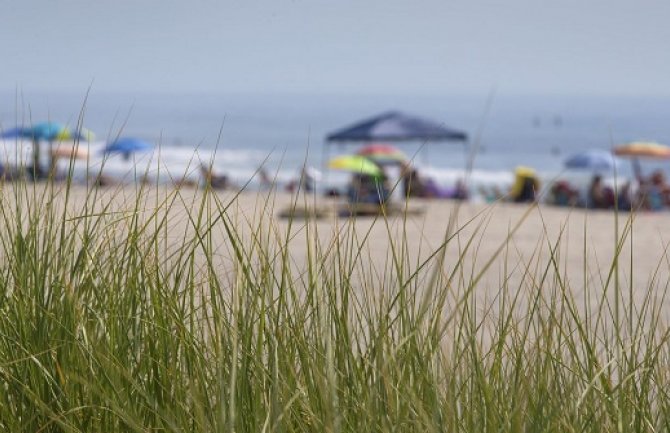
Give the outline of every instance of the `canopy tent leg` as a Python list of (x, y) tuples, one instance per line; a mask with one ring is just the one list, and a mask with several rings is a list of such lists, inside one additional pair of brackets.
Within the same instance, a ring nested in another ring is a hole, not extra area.
[(464, 161), (464, 171), (462, 180), (464, 185), (467, 190), (471, 192), (472, 170), (474, 166), (474, 161), (476, 154), (477, 148), (473, 147), (471, 142), (469, 138), (466, 138), (463, 143)]
[[(329, 153), (328, 142), (324, 140), (322, 147), (322, 155), (321, 168), (324, 174), (323, 179), (323, 183), (324, 187), (328, 185), (329, 179), (329, 171), (327, 165), (329, 157)], [(321, 191), (324, 193), (326, 191)]]

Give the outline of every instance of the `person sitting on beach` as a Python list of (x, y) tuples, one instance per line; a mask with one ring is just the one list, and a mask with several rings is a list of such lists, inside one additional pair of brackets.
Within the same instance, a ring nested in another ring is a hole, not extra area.
[(390, 197), (390, 190), (388, 187), (388, 181), (386, 176), (376, 177), (359, 174), (355, 174), (352, 178), (347, 191), (347, 196), (350, 203), (384, 204)]
[(444, 188), (437, 184), (437, 182), (429, 178), (424, 184), (424, 189), (425, 193), (424, 197), (429, 198), (437, 198), (461, 200), (467, 200), (469, 195), (467, 188), (462, 180), (458, 180), (454, 188)]
[(403, 167), (402, 167), (400, 176), (402, 183), (403, 193), (406, 198), (411, 197), (426, 197), (427, 194), (424, 182), (422, 180), (417, 169), (408, 165)]
[(225, 175), (214, 175), (211, 165), (202, 164), (200, 167), (202, 176), (206, 187), (214, 189), (226, 189), (230, 186), (228, 177)]
[(455, 188), (451, 189), (446, 189), (437, 184), (432, 178), (423, 179), (416, 168), (405, 166), (401, 172), (401, 176), (404, 194), (406, 198), (410, 197), (427, 198), (450, 198), (458, 200), (468, 200), (469, 194), (466, 185), (461, 179), (457, 180)]
[(590, 207), (597, 209), (608, 209), (614, 207), (614, 194), (611, 188), (604, 186), (603, 184), (601, 175), (595, 175), (593, 178), (588, 191), (588, 202)]
[(520, 203), (527, 203), (536, 201), (536, 181), (532, 178), (528, 177), (523, 179), (521, 189), (518, 195), (514, 199), (515, 202)]
[(559, 206), (577, 206), (579, 203), (579, 195), (578, 191), (571, 186), (567, 181), (558, 181), (553, 184), (550, 191), (550, 198), (551, 204)]
[(316, 191), (316, 182), (321, 178), (321, 173), (317, 170), (312, 167), (303, 167), (300, 171), (297, 178), (290, 181), (286, 186), (287, 192), (294, 192), (298, 191), (310, 193)]
[(271, 190), (274, 184), (273, 180), (270, 176), (268, 172), (265, 167), (260, 167), (258, 171), (259, 179), (259, 185), (261, 190), (264, 191)]
[(617, 209), (627, 211), (631, 211), (634, 205), (631, 193), (631, 182), (627, 181), (618, 189), (617, 194)]
[(661, 207), (665, 207), (670, 206), (670, 186), (667, 184), (665, 174), (661, 170), (657, 170), (652, 173), (651, 180), (652, 186), (655, 191), (660, 197), (661, 203)]
[(517, 167), (515, 170), (515, 180), (510, 193), (511, 200), (517, 203), (531, 203), (536, 201), (536, 195), (539, 191), (540, 185), (539, 181), (533, 169), (525, 167)]
[(657, 211), (669, 205), (670, 205), (670, 189), (665, 181), (665, 177), (662, 171), (657, 170), (648, 178), (641, 178), (638, 193), (638, 197), (637, 201), (641, 209)]
[(454, 189), (450, 195), (450, 198), (457, 200), (468, 200), (469, 194), (467, 187), (465, 183), (462, 179), (458, 179)]

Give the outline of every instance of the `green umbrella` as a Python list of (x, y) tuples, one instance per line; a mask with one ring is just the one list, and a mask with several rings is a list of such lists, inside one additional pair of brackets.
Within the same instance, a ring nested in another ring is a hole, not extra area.
[(330, 160), (328, 164), (328, 168), (347, 171), (363, 175), (367, 175), (375, 177), (380, 177), (383, 173), (381, 168), (377, 164), (365, 157), (357, 155), (345, 155)]

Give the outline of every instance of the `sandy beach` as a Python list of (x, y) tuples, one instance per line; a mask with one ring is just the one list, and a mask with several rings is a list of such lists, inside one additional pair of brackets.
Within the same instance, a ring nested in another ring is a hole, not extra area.
[[(458, 267), (460, 284), (480, 277), (476, 293), (489, 299), (499, 293), (502, 286), (533, 291), (533, 279), (546, 272), (567, 284), (578, 300), (586, 289), (599, 293), (606, 287), (608, 278), (614, 280), (616, 272), (610, 274), (619, 242), (618, 276), (624, 288), (632, 285), (634, 296), (642, 297), (654, 284), (662, 288), (668, 280), (667, 241), (664, 228), (669, 222), (669, 214), (648, 212), (616, 214), (612, 212), (504, 203), (482, 204), (444, 200), (411, 200), (403, 205), (412, 212), (377, 217), (361, 216), (354, 218), (336, 215), (335, 208), (343, 209), (344, 202), (326, 198), (269, 192), (214, 192), (209, 207), (199, 218), (212, 222), (211, 239), (225, 272), (234, 259), (225, 225), (219, 222), (222, 207), (249, 247), (256, 236), (266, 238), (270, 244), (281, 244), (288, 235), (289, 255), (297, 271), (305, 270), (310, 244), (326, 251), (338, 237), (354, 239), (354, 247), (361, 251), (359, 260), (363, 267), (371, 265), (381, 274), (393, 267), (393, 251), (404, 250), (408, 269), (416, 270), (428, 257), (432, 267), (441, 248), (445, 248), (444, 271), (448, 274)], [(179, 244), (193, 229), (203, 194), (202, 190), (148, 187), (139, 197), (146, 215), (152, 215), (156, 210), (167, 215), (164, 244)], [(112, 222), (119, 223), (118, 215), (128, 216), (137, 203), (136, 186), (99, 189), (96, 206), (106, 206)], [(83, 208), (88, 193), (85, 187), (74, 187), (70, 193), (68, 213), (73, 218), (86, 212)], [(281, 217), (281, 212), (294, 207), (323, 210), (321, 218)], [(552, 264), (551, 250), (556, 260)]]

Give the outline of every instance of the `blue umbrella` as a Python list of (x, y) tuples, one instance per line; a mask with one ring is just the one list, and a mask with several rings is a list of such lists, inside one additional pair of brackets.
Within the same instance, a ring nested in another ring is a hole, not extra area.
[(120, 138), (108, 144), (102, 151), (106, 154), (119, 153), (123, 155), (124, 159), (128, 160), (132, 153), (152, 150), (154, 147), (151, 143), (137, 138)]
[(6, 139), (19, 138), (24, 138), (25, 136), (25, 131), (24, 133), (25, 128), (19, 127), (15, 127), (17, 128), (6, 129), (8, 130), (3, 130), (2, 134), (0, 134), (0, 138)]
[(569, 169), (601, 171), (613, 170), (617, 166), (618, 162), (612, 153), (608, 151), (595, 149), (582, 152), (573, 155), (567, 158), (564, 162), (564, 166)]
[(42, 122), (29, 127), (18, 127), (7, 130), (0, 134), (1, 138), (23, 138), (35, 140), (44, 140), (48, 141), (61, 140), (74, 140), (78, 139), (87, 140), (93, 138), (93, 134), (89, 131), (83, 128), (75, 131), (64, 125), (56, 122)]
[(29, 137), (39, 140), (54, 140), (60, 137), (69, 138), (71, 133), (67, 127), (59, 123), (53, 122), (41, 122), (25, 130), (25, 134)]

